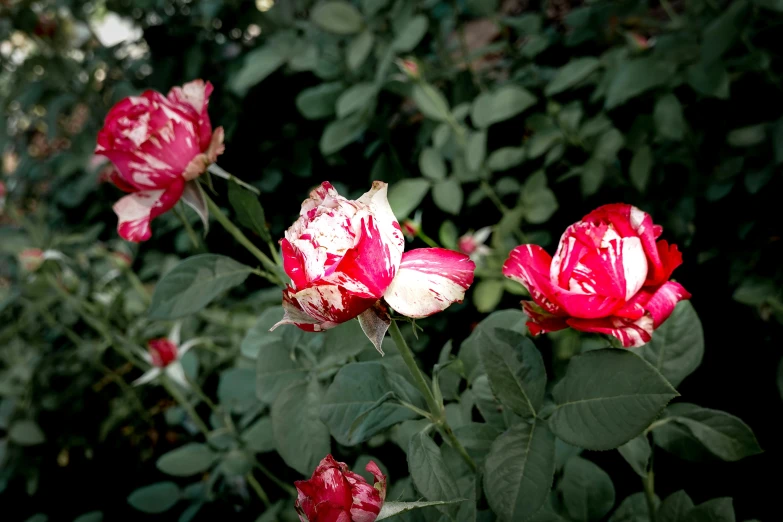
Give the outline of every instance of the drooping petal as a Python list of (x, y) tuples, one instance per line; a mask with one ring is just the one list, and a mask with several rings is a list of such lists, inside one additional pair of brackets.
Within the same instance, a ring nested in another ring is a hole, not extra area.
[(654, 327), (652, 317), (648, 315), (644, 315), (635, 321), (618, 317), (610, 317), (595, 319), (585, 319), (571, 318), (567, 320), (568, 325), (577, 330), (585, 332), (596, 333), (611, 335), (620, 340), (623, 346), (627, 348), (641, 346), (650, 341)]
[(502, 272), (504, 276), (520, 283), (526, 288), (535, 302), (549, 313), (558, 314), (561, 310), (557, 303), (553, 301), (551, 296), (550, 267), (553, 259), (544, 249), (537, 245), (528, 244), (515, 247), (510, 253), (503, 266)]
[(123, 197), (112, 207), (119, 219), (118, 226), (118, 232), (120, 236), (129, 241), (136, 242), (144, 241), (150, 238), (151, 234), (150, 221), (172, 208), (180, 198), (184, 189), (184, 180), (180, 179), (174, 182), (166, 190), (152, 190), (136, 192)]
[(622, 308), (614, 313), (619, 317), (635, 320), (647, 313), (652, 316), (654, 323), (654, 328), (658, 328), (671, 314), (679, 301), (691, 298), (691, 294), (678, 283), (669, 281), (657, 287), (644, 287)]
[(522, 305), (525, 312), (528, 316), (530, 320), (525, 324), (532, 335), (538, 335), (542, 333), (547, 333), (564, 329), (569, 327), (564, 317), (551, 314), (531, 301), (522, 301)]
[(284, 324), (293, 324), (306, 331), (315, 332), (327, 330), (356, 317), (370, 307), (377, 299), (373, 298), (367, 299), (349, 293), (337, 286), (331, 285), (314, 285), (297, 291), (289, 287), (283, 291), (283, 306), (285, 314), (281, 321), (274, 325), (272, 329)]
[(379, 353), (383, 356), (384, 352), (382, 348), (383, 339), (390, 326), (391, 322), (389, 315), (376, 304), (357, 316), (361, 329)]
[(161, 368), (154, 367), (148, 370), (141, 376), (130, 384), (137, 386), (145, 384), (150, 382), (157, 378), (161, 373)]
[(385, 500), (387, 486), (386, 481), (387, 477), (383, 473), (375, 462), (370, 460), (364, 469), (369, 472), (374, 476), (376, 489), (379, 491), (380, 495), (382, 501)]
[(423, 318), (443, 310), (455, 302), (461, 302), (474, 277), (475, 264), (467, 255), (440, 248), (424, 248), (405, 252), (397, 274), (383, 296), (391, 307), (399, 313), (412, 318)]

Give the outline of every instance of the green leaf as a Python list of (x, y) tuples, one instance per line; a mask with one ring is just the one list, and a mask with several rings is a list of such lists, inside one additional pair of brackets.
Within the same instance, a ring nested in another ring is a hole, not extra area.
[(323, 334), (324, 342), (320, 357), (319, 367), (326, 367), (336, 364), (343, 365), (351, 357), (355, 357), (372, 345), (361, 328), (359, 321), (356, 321), (348, 321), (334, 328), (330, 329)]
[(258, 353), (256, 371), (256, 395), (263, 403), (272, 404), (281, 391), (293, 383), (305, 378), (307, 371), (296, 361), (290, 348), (282, 343), (270, 343), (262, 345)]
[(547, 222), (558, 208), (558, 204), (554, 192), (548, 188), (545, 171), (539, 170), (530, 176), (526, 181), (521, 193), (521, 202), (524, 212), (524, 216), (527, 221), (532, 224), (541, 224)]
[(430, 84), (422, 83), (416, 83), (412, 90), (412, 98), (424, 115), (429, 118), (439, 121), (446, 121), (450, 116), (450, 112), (449, 105), (442, 93)]
[(433, 199), (438, 208), (446, 212), (456, 215), (460, 212), (463, 202), (463, 193), (461, 185), (454, 177), (436, 182), (433, 187)]
[(730, 91), (730, 79), (728, 73), (721, 61), (710, 64), (700, 61), (690, 66), (686, 72), (686, 78), (689, 85), (702, 95), (716, 97), (722, 99), (728, 99)]
[(380, 512), (375, 520), (380, 521), (408, 511), (427, 507), (440, 506), (454, 503), (463, 502), (463, 500), (457, 500), (435, 501), (403, 502), (391, 501), (384, 502)]
[(345, 87), (341, 82), (331, 82), (321, 84), (304, 90), (300, 92), (296, 99), (296, 105), (301, 114), (308, 119), (320, 119), (328, 117), (334, 114), (337, 100)]
[(487, 313), (493, 311), (502, 298), (504, 291), (504, 281), (495, 279), (487, 279), (481, 281), (473, 287), (473, 302), (477, 309), (481, 313)]
[(441, 244), (446, 248), (453, 250), (457, 250), (457, 245), (459, 233), (458, 230), (453, 222), (449, 220), (444, 220), (439, 229), (439, 239)]
[(424, 176), (435, 181), (446, 179), (446, 165), (439, 151), (430, 147), (426, 148), (424, 148), (419, 158), (419, 168)]
[[(638, 492), (625, 498), (617, 509), (612, 514), (608, 522), (650, 522), (649, 513), (649, 509), (647, 503), (645, 492)], [(656, 496), (653, 501), (656, 505), (661, 504)]]
[(695, 507), (688, 513), (687, 522), (735, 522), (736, 519), (733, 506), (733, 502), (731, 498), (716, 498), (703, 503)]
[(367, 17), (371, 17), (376, 14), (387, 6), (390, 0), (362, 0), (361, 5), (362, 9)]
[(603, 450), (616, 448), (637, 436), (654, 421), (669, 401), (679, 394), (657, 370), (642, 359), (629, 351), (616, 349), (599, 349), (571, 358), (564, 378), (555, 387), (553, 393), (557, 406), (550, 418), (550, 426), (555, 434), (568, 443), (588, 449)]
[(593, 158), (607, 165), (613, 162), (617, 159), (617, 155), (624, 145), (625, 141), (624, 137), (620, 131), (615, 128), (611, 128), (600, 136), (593, 152)]
[(181, 494), (178, 486), (172, 482), (167, 481), (157, 483), (137, 489), (128, 496), (127, 501), (134, 508), (145, 513), (152, 514), (157, 514), (165, 512), (172, 508), (180, 499)]
[(92, 511), (79, 516), (72, 522), (102, 522), (104, 517), (102, 511)]
[(713, 19), (711, 23), (704, 29), (702, 37), (701, 55), (702, 59), (705, 63), (711, 63), (718, 60), (725, 52), (729, 50), (739, 34), (741, 27), (744, 27), (744, 18), (749, 6), (747, 1), (742, 0), (729, 3), (719, 16)]
[(489, 169), (493, 171), (500, 171), (507, 170), (523, 162), (525, 155), (525, 147), (504, 147), (492, 152), (489, 157), (487, 163)]
[(637, 150), (632, 159), (630, 166), (630, 178), (631, 182), (638, 191), (644, 193), (646, 189), (652, 169), (653, 163), (653, 157), (651, 148), (646, 144)]
[(665, 139), (676, 141), (681, 141), (685, 135), (686, 127), (683, 110), (678, 98), (673, 94), (670, 93), (658, 99), (654, 109), (654, 119), (658, 135)]
[(320, 418), (322, 390), (317, 379), (311, 378), (309, 382), (295, 383), (283, 390), (278, 396), (272, 406), (271, 412), (272, 426), (276, 450), (287, 465), (306, 476), (311, 474), (323, 457), (330, 452), (330, 443), (329, 430)]
[(668, 82), (673, 72), (673, 64), (661, 62), (650, 57), (643, 57), (626, 62), (620, 66), (619, 70), (610, 83), (605, 102), (605, 108), (610, 109), (616, 107), (637, 96), (649, 90)]
[(475, 99), (471, 108), (471, 119), (478, 128), (485, 128), (495, 123), (514, 117), (535, 104), (538, 99), (524, 88), (513, 85), (506, 85), (492, 92), (486, 92), (481, 94)]
[(248, 53), (245, 57), (242, 66), (237, 73), (230, 77), (228, 84), (229, 90), (240, 97), (244, 97), (247, 93), (249, 89), (262, 81), (276, 70), (286, 61), (287, 57), (286, 53), (277, 45), (269, 43)]
[(354, 34), (360, 32), (364, 26), (364, 22), (362, 14), (349, 2), (341, 0), (331, 0), (317, 4), (311, 13), (311, 20), (318, 26), (326, 31), (341, 35)]
[(533, 159), (537, 158), (545, 153), (556, 144), (562, 141), (563, 137), (563, 133), (558, 129), (553, 127), (551, 128), (546, 128), (535, 132), (531, 138), (526, 142), (526, 154), (528, 158)]
[(547, 379), (543, 359), (533, 343), (523, 335), (508, 330), (496, 329), (494, 332), (480, 331), (478, 337), (480, 348), (480, 357), (493, 392), (503, 405), (508, 407), (515, 413), (524, 418), (536, 417), (543, 404)]
[(573, 87), (586, 78), (593, 72), (599, 68), (601, 64), (600, 60), (594, 57), (584, 57), (572, 60), (567, 64), (559, 69), (545, 89), (545, 95), (551, 96)]
[(542, 420), (536, 420), (531, 424), (523, 422), (512, 427), (495, 440), (485, 462), (484, 483), (485, 494), (490, 507), (501, 519), (511, 521), (524, 521), (530, 519), (545, 503), (551, 489), (555, 468), (554, 437)]
[(673, 386), (677, 386), (701, 364), (704, 352), (704, 336), (701, 322), (691, 303), (687, 301), (681, 301), (668, 319), (656, 330), (650, 342), (634, 351), (657, 369)]
[(500, 434), (500, 430), (490, 424), (471, 422), (454, 429), (454, 433), (458, 439), (467, 449), (481, 451), (489, 451), (493, 442)]
[(460, 347), (459, 358), (463, 363), (468, 380), (470, 383), (484, 371), (480, 361), (480, 347), (479, 334), (483, 331), (493, 334), (496, 328), (501, 328), (523, 334), (527, 334), (527, 329), (525, 325), (528, 319), (526, 314), (522, 310), (516, 309), (495, 311), (479, 323)]
[(453, 500), (459, 497), (459, 491), (456, 483), (451, 473), (444, 462), (440, 449), (426, 433), (419, 432), (411, 438), (407, 455), (409, 472), (414, 484), (419, 492), (426, 498), (430, 500)]
[(423, 178), (407, 178), (393, 184), (388, 191), (388, 198), (389, 204), (398, 220), (402, 220), (408, 216), (421, 202), (427, 193), (430, 187), (430, 181)]
[(642, 434), (623, 445), (617, 448), (620, 454), (638, 475), (644, 479), (647, 475), (647, 469), (652, 450), (648, 441), (646, 435)]
[(320, 139), (319, 146), (322, 154), (326, 155), (333, 154), (354, 141), (366, 130), (366, 124), (361, 113), (354, 113), (345, 118), (334, 121), (327, 125)]
[(338, 118), (343, 118), (358, 111), (362, 110), (371, 104), (375, 99), (377, 92), (375, 84), (370, 82), (364, 82), (353, 85), (341, 94), (337, 101), (336, 108), (336, 113)]
[(270, 452), (276, 450), (276, 445), (273, 432), (272, 419), (268, 416), (264, 416), (255, 422), (242, 432), (241, 438), (249, 450), (258, 453)]
[(602, 184), (605, 176), (605, 167), (603, 163), (593, 158), (592, 158), (586, 162), (582, 168), (581, 177), (581, 186), (582, 194), (586, 197), (595, 194)]
[(766, 138), (766, 125), (762, 124), (748, 126), (730, 131), (727, 137), (728, 144), (734, 147), (750, 147), (763, 142)]
[(15, 420), (10, 426), (8, 433), (8, 438), (14, 443), (23, 446), (32, 446), (40, 444), (46, 441), (45, 434), (34, 420)]
[(271, 241), (271, 237), (266, 224), (265, 212), (256, 195), (240, 186), (236, 183), (229, 181), (228, 186), (228, 198), (231, 205), (235, 210), (239, 223), (257, 234), (265, 241)]
[[(736, 461), (746, 457), (763, 453), (750, 427), (738, 418), (725, 412), (700, 407), (696, 405), (687, 403), (677, 403), (666, 409), (671, 421), (686, 429), (683, 433), (698, 442), (709, 452), (725, 461)], [(669, 439), (660, 440), (656, 438), (656, 442), (668, 450), (678, 453), (675, 440)], [(657, 437), (657, 430), (666, 428), (665, 424), (653, 432)]]
[(162, 472), (172, 476), (185, 477), (205, 472), (211, 467), (217, 457), (207, 445), (199, 443), (188, 443), (161, 456), (156, 463), (156, 467)]
[(572, 457), (565, 465), (563, 477), (559, 485), (563, 498), (563, 503), (571, 519), (578, 522), (590, 522), (602, 519), (613, 507), (615, 500), (615, 490), (611, 479), (608, 474), (595, 464), (581, 457)]
[(321, 418), (328, 427), (338, 443), (349, 446), (357, 444), (369, 439), (374, 435), (404, 420), (418, 418), (417, 414), (392, 400), (395, 397), (421, 408), (425, 408), (422, 397), (402, 376), (392, 372), (379, 362), (350, 363), (342, 367), (327, 391), (321, 406)]
[(466, 164), (469, 170), (473, 172), (479, 171), (484, 161), (486, 154), (486, 149), (487, 133), (479, 131), (481, 132), (473, 132), (468, 136), (466, 151)]
[(268, 331), (283, 317), (283, 309), (279, 305), (265, 310), (257, 320), (253, 327), (248, 330), (241, 343), (240, 350), (242, 356), (255, 360), (267, 345), (283, 344), (283, 340), (284, 328), (277, 329), (273, 332)]
[(657, 513), (656, 522), (687, 522), (689, 513), (695, 505), (685, 491), (681, 490), (668, 496), (661, 504)]
[(396, 36), (392, 43), (392, 48), (396, 51), (405, 53), (410, 52), (416, 47), (425, 35), (429, 25), (427, 17), (423, 15), (417, 15), (405, 24), (400, 32)]
[(373, 33), (369, 30), (365, 30), (353, 39), (346, 49), (346, 61), (350, 70), (355, 71), (361, 67), (371, 53), (375, 39)]
[(218, 385), (217, 394), (220, 404), (224, 406), (234, 413), (244, 413), (257, 404), (256, 387), (256, 381), (257, 377), (256, 372), (249, 368), (237, 367), (226, 370), (221, 373)]
[(225, 256), (214, 254), (201, 254), (186, 259), (177, 265), (160, 279), (155, 288), (148, 314), (151, 319), (160, 320), (169, 320), (187, 316), (199, 311), (224, 292), (243, 283), (253, 269)]

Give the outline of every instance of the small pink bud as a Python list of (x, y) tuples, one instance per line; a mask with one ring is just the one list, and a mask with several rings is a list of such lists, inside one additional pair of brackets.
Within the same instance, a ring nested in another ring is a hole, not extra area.
[(411, 78), (416, 79), (420, 79), (420, 68), (418, 62), (413, 59), (401, 59), (397, 61), (398, 65), (403, 72)]
[(472, 235), (466, 235), (459, 238), (458, 243), (458, 247), (461, 252), (465, 254), (469, 255), (475, 252), (478, 246), (475, 240)]
[(149, 352), (152, 358), (152, 364), (157, 367), (162, 368), (166, 367), (177, 359), (178, 352), (178, 348), (173, 342), (166, 338), (152, 339), (148, 343)]
[(414, 221), (410, 219), (403, 220), (402, 227), (401, 227), (404, 235), (410, 239), (414, 239), (419, 233), (421, 229), (421, 224)]
[(649, 49), (653, 44), (652, 40), (645, 37), (639, 34), (631, 31), (628, 35), (629, 39), (636, 50), (641, 51)]
[(110, 259), (113, 264), (118, 268), (123, 269), (128, 268), (132, 265), (133, 259), (127, 254), (123, 252), (111, 252), (110, 255)]
[(38, 270), (45, 261), (43, 250), (36, 248), (29, 248), (21, 251), (18, 255), (18, 260), (22, 267), (27, 272), (34, 272)]

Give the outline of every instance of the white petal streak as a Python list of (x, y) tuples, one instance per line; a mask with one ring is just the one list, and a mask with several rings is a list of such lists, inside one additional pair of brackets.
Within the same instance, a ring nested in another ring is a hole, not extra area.
[(403, 256), (399, 271), (384, 295), (389, 305), (400, 314), (414, 318), (423, 318), (443, 310), (455, 302), (461, 302), (467, 290), (473, 281), (475, 265), (467, 255), (440, 248), (425, 248), (406, 252)]
[(626, 289), (626, 300), (630, 300), (643, 286), (648, 272), (648, 265), (646, 256), (639, 237), (626, 237), (621, 240), (622, 246), (622, 263), (624, 272)]

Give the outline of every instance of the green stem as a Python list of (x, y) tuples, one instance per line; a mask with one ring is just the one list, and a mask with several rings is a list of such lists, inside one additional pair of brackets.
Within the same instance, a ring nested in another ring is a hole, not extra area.
[(502, 202), (497, 194), (491, 186), (487, 181), (481, 181), (480, 186), (482, 190), (498, 209), (501, 213), (505, 214), (509, 210)]
[(267, 508), (271, 505), (269, 498), (258, 481), (255, 478), (251, 472), (247, 472), (245, 476), (247, 481)]
[(646, 502), (649, 514), (649, 518), (650, 522), (656, 522), (656, 511), (654, 485), (654, 474), (651, 465), (646, 476), (642, 479), (643, 483)]
[(171, 382), (164, 373), (161, 376), (160, 380), (164, 387), (180, 406), (186, 411), (198, 428), (207, 439), (210, 435), (210, 430), (197, 413), (194, 408), (187, 399), (176, 386), (176, 385)]
[(198, 236), (190, 223), (187, 219), (185, 214), (180, 206), (175, 206), (173, 210), (182, 223), (194, 248), (199, 250), (200, 246), (200, 240)]
[(457, 26), (458, 38), (460, 46), (460, 51), (462, 55), (462, 60), (472, 79), (475, 86), (482, 92), (486, 90), (477, 73), (473, 69), (469, 60), (470, 53), (468, 48), (466, 35), (464, 25), (459, 22), (459, 6), (457, 0), (453, 0), (453, 5), (455, 21), (455, 25)]
[(420, 230), (417, 235), (419, 239), (421, 239), (426, 244), (431, 247), (436, 248), (440, 248), (439, 244), (433, 240), (422, 231)]
[(424, 397), (435, 424), (441, 431), (473, 471), (477, 469), (476, 464), (456, 437), (447, 422), (444, 409), (436, 400), (422, 372), (416, 363), (413, 353), (407, 344), (395, 320), (392, 320), (389, 331), (409, 371), (413, 377), (416, 385), (420, 392)]
[(149, 292), (146, 288), (143, 283), (135, 272), (129, 268), (124, 269), (125, 276), (127, 276), (135, 290), (139, 293), (142, 298), (148, 306), (151, 301), (151, 297)]
[(231, 174), (215, 163), (208, 166), (209, 172), (230, 182), (233, 182), (252, 192), (257, 195), (260, 195), (260, 190), (236, 177)]
[[(272, 260), (252, 243), (243, 233), (239, 228), (235, 226), (209, 196), (205, 194), (205, 198), (207, 202), (210, 214), (214, 216), (215, 218), (224, 228), (228, 232), (253, 255), (258, 259), (271, 275), (276, 274), (277, 266)], [(274, 284), (284, 287), (284, 283), (278, 277), (268, 278)]]
[(297, 496), (297, 490), (289, 484), (284, 482), (278, 478), (273, 474), (264, 466), (256, 459), (255, 466), (257, 468), (269, 479), (281, 488), (292, 496)]

